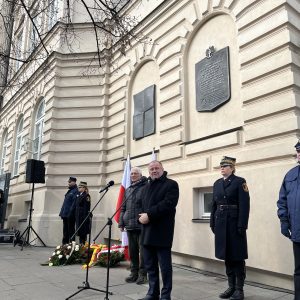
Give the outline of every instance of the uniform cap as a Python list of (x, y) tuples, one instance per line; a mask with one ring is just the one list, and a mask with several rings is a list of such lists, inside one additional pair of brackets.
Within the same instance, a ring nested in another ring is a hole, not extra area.
[(81, 187), (87, 187), (87, 182), (81, 181), (80, 182), (78, 186)]
[(297, 149), (295, 150), (300, 150), (300, 140), (299, 139), (297, 143), (294, 147)]
[(227, 156), (223, 156), (222, 160), (221, 158), (220, 166), (235, 166), (236, 160), (236, 158), (234, 158)]

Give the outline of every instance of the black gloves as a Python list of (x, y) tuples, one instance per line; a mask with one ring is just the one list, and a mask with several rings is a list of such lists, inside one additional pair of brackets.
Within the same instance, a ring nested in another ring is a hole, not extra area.
[(283, 221), (282, 223), (281, 221), (281, 233), (286, 237), (290, 239), (291, 238), (290, 227), (288, 222)]
[(238, 230), (238, 234), (242, 236), (245, 236), (246, 234), (246, 229), (244, 228), (239, 227)]

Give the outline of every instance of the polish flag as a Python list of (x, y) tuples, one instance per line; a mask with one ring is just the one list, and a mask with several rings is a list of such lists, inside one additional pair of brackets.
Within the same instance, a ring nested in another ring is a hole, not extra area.
[(155, 148), (152, 149), (151, 157), (151, 161), (149, 162), (156, 161), (157, 160), (155, 152)]
[(120, 188), (119, 194), (116, 207), (116, 210), (119, 210), (115, 216), (114, 217), (115, 220), (118, 224), (119, 222), (120, 212), (120, 207), (122, 204), (125, 192), (125, 190), (129, 187), (131, 183), (130, 178), (131, 167), (130, 160), (130, 156), (128, 155), (125, 166), (123, 175), (122, 182)]

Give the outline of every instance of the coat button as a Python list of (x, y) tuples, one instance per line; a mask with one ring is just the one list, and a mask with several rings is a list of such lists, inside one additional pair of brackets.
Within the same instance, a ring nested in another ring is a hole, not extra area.
[(226, 198), (226, 196), (223, 197)]

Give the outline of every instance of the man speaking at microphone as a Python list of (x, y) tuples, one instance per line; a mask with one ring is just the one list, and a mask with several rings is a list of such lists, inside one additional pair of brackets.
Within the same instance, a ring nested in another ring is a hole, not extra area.
[[(176, 181), (167, 178), (167, 173), (163, 168), (161, 162), (157, 161), (152, 161), (148, 167), (150, 176), (150, 180), (145, 189), (142, 208), (143, 212), (140, 214), (139, 221), (142, 225), (142, 242), (144, 254), (144, 262), (146, 270), (148, 274), (149, 282), (149, 288), (146, 296), (139, 300), (171, 300), (172, 280), (172, 268), (171, 249), (173, 240), (176, 208), (179, 196), (179, 188)], [(163, 286), (160, 292), (159, 279), (159, 268), (160, 266)]]
[(143, 284), (147, 282), (147, 276), (146, 272), (144, 268), (144, 262), (142, 249), (140, 241), (141, 235), (141, 225), (138, 221), (139, 215), (142, 211), (142, 198), (144, 194), (144, 189), (146, 184), (147, 178), (142, 175), (141, 169), (137, 167), (132, 167), (130, 174), (131, 185), (127, 188), (125, 192), (124, 203), (121, 208), (119, 223), (119, 227), (122, 232), (126, 228), (128, 239), (129, 253), (131, 261), (130, 270), (131, 271), (129, 276), (125, 278), (125, 281), (129, 283)]

